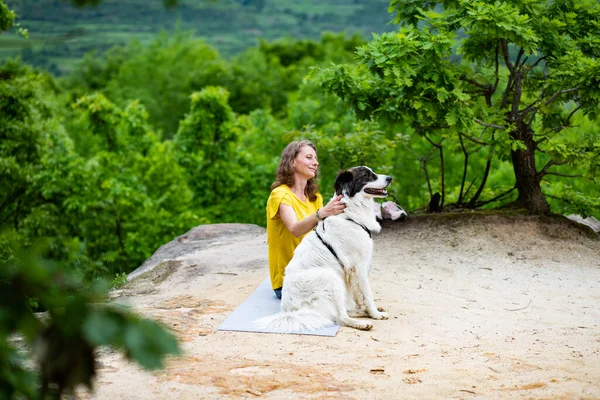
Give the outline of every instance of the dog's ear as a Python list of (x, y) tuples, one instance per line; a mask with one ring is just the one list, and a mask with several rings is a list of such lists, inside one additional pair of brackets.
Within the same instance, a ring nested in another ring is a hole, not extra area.
[(340, 171), (335, 181), (334, 186), (335, 191), (336, 195), (340, 195), (345, 193), (350, 196), (354, 196), (353, 189), (353, 184), (354, 178), (352, 170), (343, 170), (345, 171)]

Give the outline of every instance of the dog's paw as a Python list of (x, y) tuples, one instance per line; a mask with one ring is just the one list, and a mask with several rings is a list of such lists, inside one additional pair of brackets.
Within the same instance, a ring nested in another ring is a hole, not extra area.
[(357, 329), (367, 331), (371, 330), (373, 327), (373, 325), (368, 323), (361, 325), (357, 327)]
[(373, 315), (372, 316), (373, 319), (382, 320), (387, 320), (389, 317), (387, 312), (378, 312), (377, 314)]

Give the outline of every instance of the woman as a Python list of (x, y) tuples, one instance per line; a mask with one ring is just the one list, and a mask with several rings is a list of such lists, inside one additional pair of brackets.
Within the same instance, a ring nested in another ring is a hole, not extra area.
[(342, 213), (345, 207), (341, 200), (343, 196), (337, 196), (324, 207), (322, 196), (319, 192), (316, 182), (319, 164), (317, 160), (316, 147), (311, 142), (305, 140), (290, 142), (282, 153), (275, 182), (271, 186), (271, 192), (267, 202), (267, 237), (271, 284), (276, 295), (280, 300), (285, 267), (291, 259), (294, 251), (305, 235), (316, 226), (318, 222), (330, 216)]

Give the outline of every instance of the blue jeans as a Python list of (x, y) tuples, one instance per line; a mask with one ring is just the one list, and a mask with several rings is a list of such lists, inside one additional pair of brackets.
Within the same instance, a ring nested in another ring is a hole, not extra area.
[(274, 289), (275, 294), (279, 300), (280, 298), (281, 300), (282, 294), (282, 287), (280, 288)]

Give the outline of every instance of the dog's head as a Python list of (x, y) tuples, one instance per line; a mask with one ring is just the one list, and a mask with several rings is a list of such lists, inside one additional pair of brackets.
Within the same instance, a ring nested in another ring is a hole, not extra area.
[(359, 166), (340, 172), (335, 180), (334, 187), (336, 195), (344, 195), (350, 197), (360, 194), (367, 198), (383, 198), (387, 196), (386, 189), (393, 179), (389, 176), (376, 174), (369, 168), (365, 166)]

